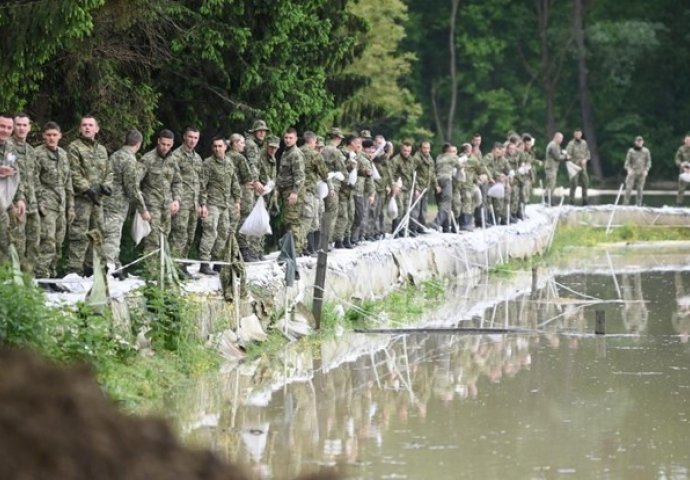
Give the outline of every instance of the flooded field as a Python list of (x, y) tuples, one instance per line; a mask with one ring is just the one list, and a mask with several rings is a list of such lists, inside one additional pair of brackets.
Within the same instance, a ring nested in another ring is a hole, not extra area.
[[(180, 389), (169, 401), (167, 411), (189, 443), (210, 447), (230, 459), (242, 462), (260, 478), (284, 479), (336, 465), (346, 478), (376, 479), (535, 478), (685, 479), (690, 477), (690, 268), (677, 265), (674, 269), (616, 268), (616, 275), (562, 270), (541, 277), (533, 289), (529, 280), (508, 285), (496, 277), (482, 278), (447, 292), (445, 303), (420, 325), (435, 326), (521, 329), (519, 333), (419, 332), (402, 334), (347, 334), (314, 348), (287, 349), (280, 358), (266, 359), (227, 369), (223, 374)], [(605, 317), (606, 335), (594, 335), (596, 311)]]

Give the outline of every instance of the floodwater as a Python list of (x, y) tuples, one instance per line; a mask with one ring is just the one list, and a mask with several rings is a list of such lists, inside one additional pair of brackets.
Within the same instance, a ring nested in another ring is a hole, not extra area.
[[(690, 264), (687, 270), (621, 269), (617, 274), (574, 272), (540, 276), (533, 289), (530, 272), (519, 279), (481, 278), (457, 289), (449, 289), (439, 315), (427, 317), (425, 325), (521, 329), (520, 333), (453, 334), (449, 333), (349, 334), (319, 346), (286, 351), (283, 357), (230, 368), (221, 375), (184, 388), (171, 398), (167, 410), (189, 442), (216, 450), (222, 456), (244, 464), (261, 478), (290, 478), (334, 465), (349, 479), (382, 479), (531, 478), (690, 479)], [(594, 335), (596, 311), (605, 317), (606, 335)]]

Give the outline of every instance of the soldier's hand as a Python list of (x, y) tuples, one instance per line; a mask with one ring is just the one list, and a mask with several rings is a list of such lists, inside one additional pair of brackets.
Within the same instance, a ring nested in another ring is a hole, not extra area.
[(293, 192), (288, 196), (288, 204), (291, 205), (295, 205), (297, 202), (298, 197), (297, 193)]
[(100, 193), (103, 195), (107, 196), (111, 196), (112, 194), (112, 188), (109, 186), (105, 184), (101, 184), (100, 187)]
[(85, 193), (86, 195), (91, 201), (94, 205), (99, 206), (101, 205), (99, 200), (98, 197), (98, 190), (94, 187), (90, 187)]
[(76, 218), (76, 212), (74, 208), (69, 208), (67, 214), (67, 220), (68, 224), (71, 224)]
[(13, 176), (16, 172), (16, 170), (12, 167), (4, 165), (0, 166), (0, 178), (5, 178), (9, 176)]
[(254, 184), (254, 189), (256, 194), (261, 195), (264, 193), (264, 186), (261, 182), (257, 181), (255, 181)]
[(328, 193), (329, 198), (331, 198), (335, 197), (336, 194), (335, 190), (329, 190), (329, 195)]
[(174, 215), (179, 211), (180, 206), (178, 201), (172, 201), (169, 206), (171, 214)]
[(24, 201), (20, 200), (16, 202), (12, 210), (13, 215), (17, 218), (19, 219), (23, 217), (25, 213), (26, 209), (26, 205), (25, 205)]
[(369, 198), (369, 205), (372, 206), (374, 205), (375, 201), (375, 196), (373, 195), (372, 194)]
[(442, 188), (440, 186), (436, 186), (436, 191), (437, 193), (441, 193), (442, 192)]
[(151, 220), (151, 216), (149, 212), (148, 211), (144, 211), (141, 215), (141, 216), (143, 220), (148, 222)]
[(234, 204), (235, 212), (238, 216), (239, 215), (240, 209), (240, 203), (238, 202)]
[(199, 213), (198, 211), (199, 216), (202, 220), (207, 218), (208, 216), (208, 210), (206, 206), (204, 205), (202, 205), (199, 209)]

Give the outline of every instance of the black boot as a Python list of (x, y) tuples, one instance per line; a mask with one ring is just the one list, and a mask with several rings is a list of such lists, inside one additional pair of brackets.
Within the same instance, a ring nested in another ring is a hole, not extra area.
[(398, 238), (399, 237), (399, 233), (395, 235), (395, 231), (399, 224), (399, 220), (398, 219), (394, 219), (393, 218), (392, 223), (391, 233), (394, 234), (394, 238)]
[(313, 240), (313, 249), (314, 253), (318, 253), (320, 250), (320, 248), (321, 234), (319, 230), (312, 232)]
[(467, 231), (473, 231), (475, 227), (475, 220), (473, 215), (471, 214), (462, 214), (461, 216), (464, 220), (463, 225), (460, 230)]
[(351, 243), (350, 236), (345, 236), (343, 242), (343, 247), (347, 249), (351, 249), (355, 246)]
[(208, 264), (210, 263), (201, 263), (199, 272), (205, 275), (214, 276), (218, 275), (218, 273)]
[(222, 267), (222, 265), (218, 264), (214, 264), (213, 266), (213, 270), (216, 272), (220, 272)]
[(187, 279), (191, 279), (192, 275), (188, 272), (187, 267), (183, 265), (178, 268), (178, 275), (180, 278)]
[(315, 251), (314, 246), (313, 232), (309, 232), (307, 235), (306, 240), (306, 244), (304, 250), (304, 256), (308, 256), (312, 255)]
[(253, 262), (258, 260), (251, 254), (251, 253), (247, 247), (239, 249), (242, 256), (244, 262)]

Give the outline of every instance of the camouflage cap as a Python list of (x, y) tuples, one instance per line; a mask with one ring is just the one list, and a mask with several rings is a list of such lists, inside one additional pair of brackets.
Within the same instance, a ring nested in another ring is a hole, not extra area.
[(366, 130), (361, 130), (359, 136), (364, 139), (371, 139), (372, 137), (370, 130), (368, 130), (364, 129)]
[(334, 127), (329, 130), (328, 135), (330, 137), (338, 137), (342, 139), (346, 138), (345, 137), (340, 128), (336, 127)]
[(267, 126), (266, 122), (263, 120), (256, 120), (253, 124), (252, 128), (249, 132), (255, 132), (261, 130), (270, 131), (270, 130)]
[(270, 136), (267, 141), (267, 145), (273, 147), (279, 147), (280, 143), (280, 138), (276, 136)]
[(325, 142), (323, 137), (319, 136), (317, 136), (317, 140), (316, 145), (318, 147), (325, 147)]

